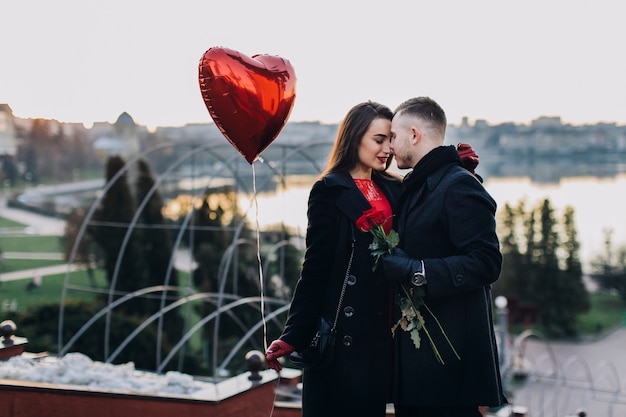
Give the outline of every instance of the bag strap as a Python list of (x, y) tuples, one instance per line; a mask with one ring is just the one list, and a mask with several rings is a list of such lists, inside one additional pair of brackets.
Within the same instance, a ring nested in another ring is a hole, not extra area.
[(351, 225), (352, 233), (351, 252), (344, 280), (342, 287), (334, 320), (331, 330), (332, 333), (336, 332), (336, 328), (338, 320), (338, 317), (340, 313), (349, 277), (354, 255), (355, 249), (355, 244), (354, 225)]

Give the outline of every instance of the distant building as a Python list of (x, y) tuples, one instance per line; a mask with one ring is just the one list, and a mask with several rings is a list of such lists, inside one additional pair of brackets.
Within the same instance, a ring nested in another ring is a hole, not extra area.
[(95, 150), (105, 159), (111, 156), (119, 156), (126, 160), (130, 159), (140, 152), (140, 140), (137, 127), (131, 116), (124, 111), (118, 118), (113, 127), (112, 131), (104, 135), (99, 137), (95, 140), (93, 145)]
[(7, 104), (0, 103), (0, 155), (6, 155), (15, 156), (17, 152), (17, 141), (15, 133), (14, 116), (11, 107)]
[(562, 126), (561, 118), (557, 116), (541, 116), (531, 122), (531, 127), (538, 128), (548, 128), (552, 127), (554, 128), (558, 128)]

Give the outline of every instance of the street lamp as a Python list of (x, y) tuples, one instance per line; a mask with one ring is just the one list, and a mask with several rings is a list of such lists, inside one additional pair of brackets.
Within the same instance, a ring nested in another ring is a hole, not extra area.
[(494, 301), (497, 308), (498, 322), (499, 326), (500, 342), (500, 350), (499, 361), (501, 368), (504, 366), (507, 352), (506, 351), (506, 342), (508, 329), (507, 322), (507, 317), (508, 313), (507, 309), (508, 301), (506, 297), (502, 296), (497, 296)]
[(494, 301), (497, 309), (500, 339), (499, 358), (500, 370), (503, 390), (506, 392), (507, 386), (505, 377), (507, 372), (506, 365), (507, 346), (506, 348), (507, 341), (508, 325), (507, 318), (508, 312), (507, 308), (508, 302), (507, 298), (503, 296), (497, 296)]

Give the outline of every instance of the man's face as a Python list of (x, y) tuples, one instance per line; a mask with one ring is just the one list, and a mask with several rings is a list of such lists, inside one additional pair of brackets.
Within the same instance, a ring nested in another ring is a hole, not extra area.
[(412, 154), (412, 145), (414, 134), (411, 129), (411, 125), (408, 118), (399, 113), (394, 117), (391, 126), (391, 140), (390, 144), (391, 150), (395, 157), (396, 163), (399, 169), (413, 168), (414, 162)]

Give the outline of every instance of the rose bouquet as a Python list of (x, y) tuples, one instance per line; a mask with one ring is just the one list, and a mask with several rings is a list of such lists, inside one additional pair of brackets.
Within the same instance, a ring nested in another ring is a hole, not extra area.
[(356, 224), (357, 228), (364, 232), (370, 232), (373, 237), (373, 241), (368, 247), (371, 251), (371, 255), (375, 258), (372, 270), (376, 270), (378, 262), (381, 256), (386, 253), (391, 254), (394, 247), (398, 246), (399, 240), (399, 235), (395, 230), (391, 230), (388, 235), (382, 227), (389, 218), (385, 218), (384, 213), (378, 209), (371, 208), (371, 209), (364, 211), (362, 215), (357, 219)]
[[(393, 336), (398, 327), (409, 333), (414, 345), (418, 350), (421, 345), (420, 331), (424, 332), (433, 350), (438, 362), (444, 364), (443, 359), (433, 340), (429, 331), (426, 327), (424, 318), (420, 310), (421, 306), (431, 315), (457, 358), (461, 360), (439, 321), (424, 301), (425, 293), (422, 287), (411, 287), (407, 289), (406, 285), (401, 285), (403, 295), (398, 296), (397, 303), (400, 307), (401, 317), (391, 329)], [(356, 222), (356, 226), (362, 231), (372, 233), (373, 240), (369, 247), (371, 254), (375, 258), (372, 270), (376, 270), (380, 257), (386, 253), (391, 254), (399, 242), (399, 234), (393, 229), (386, 233), (383, 226), (388, 219), (382, 211), (373, 208), (363, 212)]]
[(400, 307), (401, 317), (391, 329), (393, 335), (395, 335), (395, 331), (399, 328), (409, 333), (415, 347), (419, 349), (421, 345), (420, 329), (424, 332), (434, 352), (436, 358), (439, 363), (446, 364), (434, 342), (430, 333), (425, 324), (425, 320), (419, 308), (423, 307), (434, 320), (442, 334), (448, 343), (456, 358), (460, 360), (459, 356), (444, 330), (440, 322), (424, 301), (425, 293), (423, 288), (419, 287), (412, 287), (408, 289), (403, 283), (401, 287), (404, 295), (398, 296), (396, 302)]

